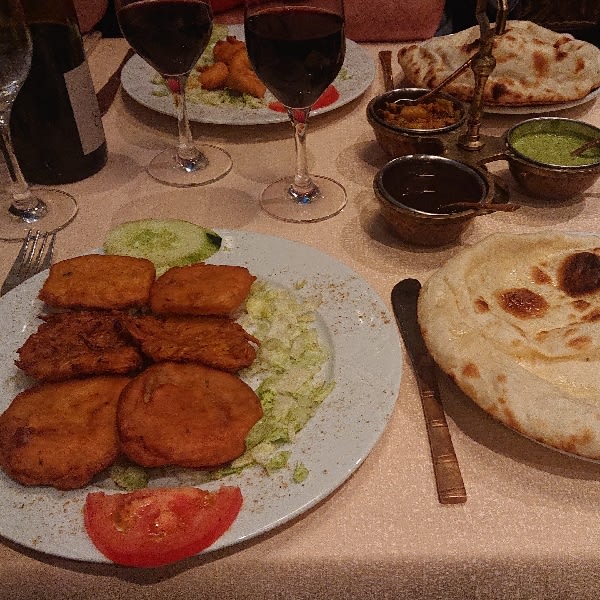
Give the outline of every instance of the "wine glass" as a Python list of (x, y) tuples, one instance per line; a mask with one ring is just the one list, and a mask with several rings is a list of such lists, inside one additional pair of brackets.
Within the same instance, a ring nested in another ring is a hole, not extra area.
[(163, 76), (172, 94), (177, 111), (179, 141), (176, 149), (167, 149), (156, 156), (147, 167), (148, 173), (157, 180), (168, 185), (183, 187), (203, 185), (219, 179), (228, 173), (233, 165), (230, 155), (221, 148), (207, 144), (198, 145), (194, 143), (187, 114), (186, 99), (186, 85), (189, 74), (209, 42), (212, 29), (212, 8), (208, 0), (115, 0), (118, 21), (123, 35), (134, 50), (148, 63)]
[(261, 194), (261, 206), (270, 215), (285, 221), (296, 222), (310, 222), (323, 220), (340, 212), (346, 204), (346, 194), (343, 186), (329, 177), (309, 175), (306, 154), (306, 130), (311, 107), (334, 80), (343, 64), (345, 53), (345, 42), (343, 0), (245, 0), (244, 29), (249, 58), (256, 73), (273, 95), (285, 106), (294, 130), (296, 153), (296, 172), (294, 176), (279, 180), (269, 185)]
[(56, 231), (67, 225), (77, 214), (77, 205), (73, 197), (61, 190), (39, 187), (30, 188), (26, 182), (19, 166), (12, 144), (9, 123), (13, 103), (30, 69), (32, 56), (32, 44), (30, 34), (25, 22), (22, 8), (18, 0), (0, 0), (0, 133), (1, 139), (0, 148), (5, 159), (11, 181), (11, 202), (7, 208), (0, 210), (0, 240), (22, 240), (26, 235), (28, 230), (33, 228), (42, 231)]

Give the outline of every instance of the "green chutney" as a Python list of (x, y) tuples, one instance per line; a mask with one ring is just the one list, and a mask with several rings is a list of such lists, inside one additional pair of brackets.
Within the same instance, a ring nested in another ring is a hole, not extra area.
[(535, 161), (546, 164), (560, 166), (582, 166), (600, 162), (600, 148), (596, 147), (588, 150), (580, 156), (570, 156), (571, 152), (594, 138), (571, 132), (533, 132), (524, 134), (511, 141), (512, 147), (524, 156)]

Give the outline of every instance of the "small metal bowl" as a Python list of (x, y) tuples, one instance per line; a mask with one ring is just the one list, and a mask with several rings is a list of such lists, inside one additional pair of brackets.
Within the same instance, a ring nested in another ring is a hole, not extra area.
[(582, 121), (557, 117), (539, 117), (524, 121), (510, 128), (504, 135), (504, 151), (484, 159), (481, 164), (502, 160), (507, 160), (511, 175), (524, 191), (530, 196), (547, 200), (567, 200), (585, 191), (600, 177), (600, 154), (590, 154), (589, 162), (581, 165), (560, 165), (535, 159), (514, 147), (523, 137), (549, 133), (557, 135), (581, 137), (581, 144), (600, 136), (600, 129)]
[(445, 211), (445, 205), (461, 202), (476, 202), (484, 206), (492, 201), (495, 192), (493, 181), (483, 169), (441, 156), (417, 154), (395, 158), (382, 167), (376, 175), (373, 184), (375, 194), (380, 203), (382, 215), (393, 231), (404, 241), (421, 246), (443, 246), (457, 241), (472, 219), (477, 215), (477, 211), (470, 209), (455, 212), (451, 210)]
[(436, 136), (442, 135), (457, 129), (466, 121), (467, 114), (464, 104), (452, 96), (443, 92), (437, 93), (434, 97), (450, 100), (461, 115), (455, 123), (444, 127), (433, 129), (411, 129), (398, 127), (388, 123), (380, 114), (386, 103), (404, 99), (415, 99), (430, 91), (425, 88), (398, 88), (374, 97), (369, 103), (366, 110), (367, 119), (373, 129), (377, 141), (386, 154), (393, 158), (413, 154), (443, 155), (444, 151), (444, 142)]

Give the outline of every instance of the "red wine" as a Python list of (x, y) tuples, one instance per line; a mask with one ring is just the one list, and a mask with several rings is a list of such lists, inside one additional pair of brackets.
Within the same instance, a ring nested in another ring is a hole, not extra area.
[[(14, 103), (10, 124), (15, 153), (26, 180), (34, 183), (59, 184), (81, 180), (99, 171), (107, 161), (107, 148), (99, 109), (75, 16), (71, 21), (67, 17), (64, 23), (37, 21), (37, 13), (33, 19), (28, 11), (30, 3), (34, 12), (39, 6), (46, 8), (45, 3), (23, 2), (33, 44), (32, 67)], [(63, 6), (70, 7), (58, 1), (51, 4), (55, 12)]]
[(123, 6), (118, 13), (119, 22), (124, 36), (137, 53), (160, 73), (166, 76), (175, 76), (187, 73), (193, 68), (209, 41), (212, 29), (212, 13), (209, 4), (195, 0), (162, 0), (160, 1), (144, 1)]
[(284, 9), (266, 9), (248, 17), (245, 23), (245, 38), (250, 59), (258, 76), (278, 100), (286, 106), (294, 108), (304, 108), (312, 105), (332, 82), (338, 73), (343, 63), (345, 52), (345, 39), (343, 18), (339, 15), (315, 9)]

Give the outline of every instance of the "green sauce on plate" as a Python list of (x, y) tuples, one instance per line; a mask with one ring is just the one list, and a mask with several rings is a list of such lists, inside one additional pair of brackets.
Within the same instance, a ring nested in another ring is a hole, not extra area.
[(546, 164), (561, 166), (582, 166), (600, 162), (600, 149), (596, 147), (588, 150), (580, 156), (571, 156), (571, 152), (593, 138), (572, 132), (533, 132), (522, 135), (511, 141), (513, 148), (524, 156), (535, 161)]

